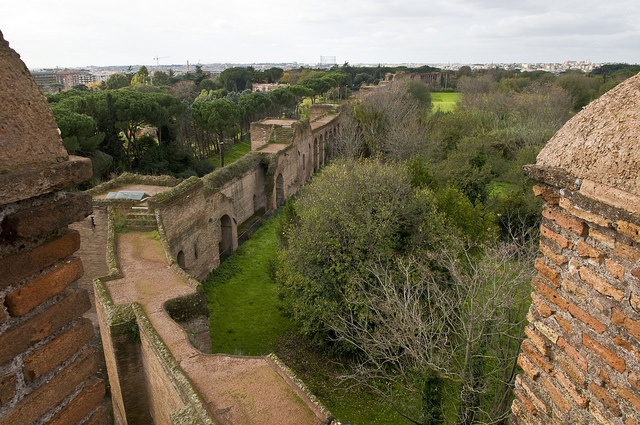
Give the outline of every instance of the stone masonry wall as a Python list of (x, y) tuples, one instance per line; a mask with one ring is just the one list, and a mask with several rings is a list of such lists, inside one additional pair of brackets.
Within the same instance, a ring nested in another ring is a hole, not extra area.
[(92, 178), (91, 163), (89, 159), (68, 156), (63, 146), (51, 111), (25, 66), (0, 34), (0, 333), (0, 425), (42, 424), (71, 425), (80, 423), (89, 425), (106, 424), (108, 420), (106, 408), (100, 403), (105, 393), (105, 383), (95, 375), (99, 367), (98, 354), (86, 344), (94, 337), (92, 322), (82, 316), (91, 306), (87, 290), (75, 288), (74, 282), (83, 274), (83, 263), (73, 254), (81, 247), (79, 232), (67, 228), (69, 224), (81, 220), (92, 211), (90, 195), (66, 193), (63, 189)]
[(545, 202), (542, 215), (540, 250), (542, 255), (535, 263), (538, 274), (533, 280), (532, 304), (528, 316), (527, 339), (523, 342), (518, 362), (525, 374), (517, 376), (511, 423), (526, 424), (572, 423), (585, 425), (590, 423), (637, 425), (640, 421), (640, 218), (637, 213), (640, 197), (593, 181), (578, 179), (556, 168), (529, 165), (524, 171), (540, 183), (533, 189)]

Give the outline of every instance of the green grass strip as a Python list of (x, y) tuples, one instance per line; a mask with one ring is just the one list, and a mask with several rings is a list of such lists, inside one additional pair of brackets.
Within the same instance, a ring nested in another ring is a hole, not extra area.
[[(249, 152), (251, 149), (251, 143), (250, 139), (237, 143), (234, 143), (229, 149), (225, 148), (224, 153), (224, 158), (225, 166), (232, 163)], [(220, 156), (219, 154), (210, 158), (211, 163), (217, 168), (221, 167), (220, 166)]]
[(221, 264), (205, 282), (204, 287), (210, 314), (210, 329), (213, 353), (260, 356), (275, 351), (277, 341), (281, 334), (293, 328), (292, 322), (280, 314), (276, 286), (268, 274), (269, 262), (275, 258), (277, 251), (277, 239), (275, 233), (280, 215), (274, 215), (246, 242), (230, 257)]

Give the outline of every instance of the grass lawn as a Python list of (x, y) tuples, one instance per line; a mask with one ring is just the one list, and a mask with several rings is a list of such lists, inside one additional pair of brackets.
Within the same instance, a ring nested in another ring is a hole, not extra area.
[(433, 106), (433, 112), (435, 112), (439, 109), (443, 112), (449, 112), (453, 111), (457, 103), (461, 98), (462, 94), (454, 92), (431, 92), (431, 98)]
[(245, 243), (216, 269), (204, 284), (207, 301), (210, 312), (210, 329), (213, 353), (220, 353), (244, 355), (264, 355), (274, 351), (279, 335), (291, 329), (293, 325), (290, 320), (282, 316), (279, 309), (275, 283), (270, 278), (268, 272), (268, 262), (276, 255), (277, 245), (276, 231), (279, 215), (271, 218)]
[[(228, 149), (224, 149), (224, 161), (226, 165), (230, 164), (239, 158), (243, 156), (251, 150), (251, 144), (250, 139), (234, 144)], [(221, 167), (220, 166), (220, 155), (216, 155), (210, 158), (211, 163), (217, 168)]]
[(345, 369), (339, 360), (325, 356), (317, 346), (296, 334), (294, 323), (282, 315), (278, 307), (279, 302), (276, 291), (276, 285), (268, 275), (269, 264), (277, 253), (277, 240), (276, 233), (281, 215), (276, 213), (206, 280), (204, 287), (210, 314), (210, 328), (213, 353), (220, 353), (244, 355), (261, 355), (274, 352), (285, 362), (334, 415), (343, 421), (350, 421), (352, 425), (411, 425), (387, 404), (383, 403), (373, 394), (357, 388), (347, 390), (337, 377)]

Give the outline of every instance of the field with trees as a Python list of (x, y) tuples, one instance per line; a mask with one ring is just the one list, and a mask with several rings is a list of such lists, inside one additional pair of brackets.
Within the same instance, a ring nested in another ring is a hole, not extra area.
[[(215, 352), (260, 354), (273, 349), (341, 419), (355, 424), (442, 424), (507, 423), (517, 365), (516, 358), (522, 338), (538, 236), (541, 208), (520, 168), (534, 162), (540, 149), (569, 118), (596, 97), (638, 71), (637, 66), (607, 65), (588, 74), (572, 71), (562, 74), (462, 68), (442, 88), (407, 78), (349, 96), (364, 85), (377, 85), (390, 71), (431, 72), (434, 68), (362, 68), (345, 65), (327, 70), (230, 68), (213, 78), (198, 67), (195, 73), (179, 76), (141, 69), (131, 75), (115, 75), (94, 90), (84, 87), (48, 96), (68, 152), (92, 157), (95, 182), (123, 171), (179, 176), (204, 175), (214, 169), (222, 142), (240, 154), (246, 150), (250, 122), (267, 116), (306, 117), (309, 104), (317, 101), (346, 102), (347, 122), (342, 126), (334, 151), (334, 158), (286, 205), (277, 220), (256, 237), (257, 251), (243, 247), (213, 274), (205, 285), (212, 316), (211, 330)], [(290, 84), (267, 93), (251, 92), (252, 83), (275, 82)], [(254, 324), (245, 318), (257, 316), (268, 330), (251, 333)]]

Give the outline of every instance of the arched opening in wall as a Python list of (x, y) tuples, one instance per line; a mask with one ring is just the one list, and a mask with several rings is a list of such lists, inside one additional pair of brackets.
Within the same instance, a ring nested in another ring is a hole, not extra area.
[(194, 257), (197, 261), (198, 257), (198, 253), (199, 255), (198, 250), (197, 243), (194, 243), (194, 248), (193, 246), (194, 252)]
[(303, 172), (306, 168), (305, 154), (302, 154), (302, 164)]
[(258, 204), (257, 197), (254, 193), (253, 198), (253, 210), (254, 212), (258, 210), (261, 207)]
[(232, 228), (233, 224), (231, 218), (227, 215), (223, 215), (220, 220), (221, 230), (221, 240), (219, 245), (220, 255), (220, 261), (230, 256), (232, 252), (233, 248), (233, 230)]
[(178, 252), (176, 259), (179, 266), (184, 269), (186, 268), (185, 263), (185, 256), (183, 251), (182, 250)]
[(317, 171), (318, 165), (318, 142), (317, 138), (315, 139), (314, 140), (313, 159), (313, 168), (314, 172)]
[(324, 162), (324, 146), (325, 146), (324, 142), (325, 138), (324, 139), (322, 133), (320, 136), (319, 152), (318, 150), (319, 165), (322, 165)]
[(285, 201), (284, 186), (284, 180), (282, 174), (279, 174), (276, 179), (276, 205), (277, 207), (281, 206), (284, 202)]

